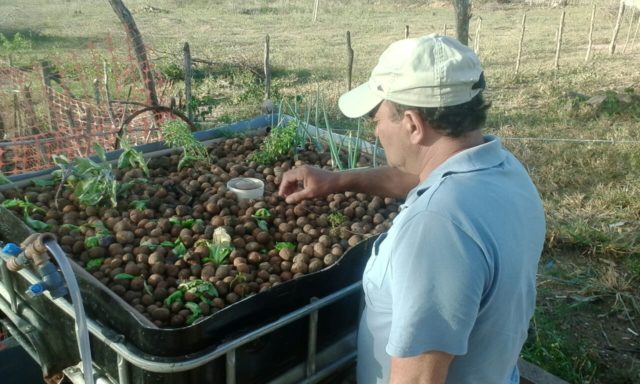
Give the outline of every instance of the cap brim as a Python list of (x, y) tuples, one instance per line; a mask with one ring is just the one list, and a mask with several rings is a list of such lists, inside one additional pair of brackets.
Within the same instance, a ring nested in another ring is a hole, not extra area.
[(350, 118), (355, 118), (363, 116), (367, 114), (383, 101), (383, 99), (371, 91), (368, 82), (367, 82), (342, 95), (339, 99), (338, 103), (340, 109), (344, 115)]

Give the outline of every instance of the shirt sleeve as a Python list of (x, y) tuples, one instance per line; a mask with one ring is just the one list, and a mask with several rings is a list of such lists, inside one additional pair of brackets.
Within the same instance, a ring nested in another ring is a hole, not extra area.
[(484, 288), (489, 275), (488, 268), (484, 255), (479, 245), (457, 225), (450, 220), (435, 213), (423, 211), (409, 220), (400, 230), (396, 240), (390, 266), (392, 305), (392, 321), (390, 335), (386, 350), (389, 355), (399, 357), (415, 356), (430, 351), (439, 351), (457, 355), (464, 355), (467, 351), (469, 336), (477, 317)]

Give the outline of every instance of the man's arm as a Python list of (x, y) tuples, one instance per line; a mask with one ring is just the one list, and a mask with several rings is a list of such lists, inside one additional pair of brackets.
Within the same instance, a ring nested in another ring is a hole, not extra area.
[(404, 198), (410, 190), (418, 184), (419, 180), (417, 176), (405, 173), (391, 167), (383, 167), (334, 172), (308, 166), (302, 166), (289, 171), (284, 174), (279, 190), (280, 195), (285, 196), (287, 203), (295, 203), (305, 199), (323, 197), (329, 194), (347, 191), (359, 192), (388, 197)]
[(432, 351), (417, 356), (401, 358), (399, 357), (391, 357), (390, 384), (444, 384), (446, 380), (450, 364), (455, 356), (444, 352)]

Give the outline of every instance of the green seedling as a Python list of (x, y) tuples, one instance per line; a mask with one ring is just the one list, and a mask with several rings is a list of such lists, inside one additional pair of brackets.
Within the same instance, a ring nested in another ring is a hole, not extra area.
[(177, 290), (176, 290), (165, 299), (164, 304), (168, 307), (169, 307), (175, 302), (182, 301), (182, 299), (184, 295), (184, 291), (179, 289)]
[(206, 147), (201, 143), (195, 139), (191, 133), (188, 125), (182, 121), (176, 120), (171, 120), (162, 125), (161, 129), (166, 145), (172, 148), (182, 148), (182, 155), (178, 165), (178, 170), (195, 163), (199, 163), (210, 164), (210, 159)]
[(177, 225), (183, 228), (191, 229), (192, 228), (194, 224), (202, 224), (205, 222), (201, 219), (195, 219), (191, 218), (185, 219), (181, 219), (177, 217), (174, 216), (169, 219), (169, 222), (174, 225)]
[(193, 324), (196, 320), (202, 317), (202, 312), (198, 304), (197, 304), (193, 302), (187, 302), (184, 306), (192, 312), (190, 316), (186, 319), (186, 323), (189, 325)]
[(268, 231), (268, 226), (267, 219), (271, 217), (271, 214), (269, 210), (265, 208), (259, 208), (252, 217), (256, 220), (256, 222), (257, 226), (264, 231)]
[(226, 245), (220, 244), (216, 244), (212, 241), (210, 241), (203, 239), (199, 239), (195, 244), (195, 246), (203, 246), (207, 247), (208, 251), (208, 255), (201, 260), (202, 263), (208, 263), (210, 262), (217, 266), (221, 265), (226, 259), (229, 255), (233, 249), (233, 247)]
[(114, 278), (116, 280), (131, 280), (135, 278), (133, 275), (125, 273), (119, 273), (121, 274), (117, 274)]
[[(53, 155), (53, 161), (61, 170), (55, 174), (61, 178), (60, 187), (66, 182), (70, 187), (74, 189), (74, 193), (80, 202), (88, 206), (93, 206), (106, 203), (113, 207), (117, 206), (118, 185), (115, 178), (112, 173), (111, 165), (106, 160), (106, 151), (102, 146), (95, 144), (94, 149), (100, 161), (99, 163), (87, 158), (76, 158), (73, 162), (63, 155)], [(61, 188), (59, 187), (56, 196), (56, 201)]]
[(249, 155), (249, 161), (255, 161), (259, 164), (265, 165), (269, 165), (282, 158), (291, 155), (297, 146), (299, 141), (297, 133), (297, 121), (292, 120), (284, 126), (278, 126), (271, 130), (270, 134), (265, 139), (258, 150)]
[(132, 202), (131, 200), (130, 206), (137, 210), (142, 211), (147, 208), (147, 204), (148, 200), (133, 200)]
[(275, 249), (278, 251), (285, 249), (295, 250), (296, 248), (295, 244), (294, 244), (290, 242), (276, 242), (274, 248)]
[(85, 223), (78, 226), (71, 224), (64, 224), (60, 227), (67, 228), (71, 230), (76, 230), (84, 234), (90, 229), (94, 230), (94, 234), (89, 236), (85, 236), (84, 243), (86, 248), (89, 249), (103, 245), (103, 240), (107, 238), (112, 236), (111, 232), (108, 230), (102, 221), (98, 220), (92, 223)]
[(30, 214), (38, 212), (45, 212), (45, 210), (32, 203), (25, 199), (25, 200), (16, 198), (14, 199), (8, 199), (3, 201), (1, 205), (6, 208), (17, 208), (23, 210), (23, 218), (25, 223), (31, 228), (36, 231), (45, 231), (49, 229), (50, 225), (42, 221), (31, 218)]
[(0, 173), (0, 185), (8, 184), (12, 184), (12, 181), (6, 176), (1, 172)]
[(141, 152), (132, 147), (126, 140), (121, 140), (121, 146), (123, 150), (118, 159), (117, 164), (117, 169), (140, 168), (144, 172), (145, 176), (149, 177), (149, 171), (146, 160)]
[(153, 296), (153, 291), (150, 286), (144, 278), (143, 279), (143, 284), (144, 290), (148, 295)]
[(334, 212), (328, 215), (328, 220), (332, 228), (332, 229), (336, 229), (346, 221), (346, 216), (340, 212)]
[(95, 259), (91, 259), (87, 262), (86, 267), (87, 270), (90, 271), (97, 269), (103, 264), (104, 260), (104, 258), (93, 258)]
[(152, 251), (156, 250), (159, 246), (160, 247), (174, 248), (176, 244), (174, 242), (170, 241), (164, 241), (159, 244), (156, 244), (149, 239), (140, 242), (140, 247), (144, 246), (148, 248)]
[(54, 186), (56, 185), (56, 181), (52, 179), (35, 179), (37, 180), (32, 180), (32, 182), (35, 186), (44, 187), (49, 187)]
[(182, 257), (187, 253), (187, 249), (183, 242), (178, 237), (174, 243), (173, 251), (178, 257)]
[[(184, 294), (189, 293), (195, 295), (197, 299), (210, 305), (212, 305), (211, 298), (219, 297), (218, 292), (212, 283), (199, 279), (195, 279), (179, 284), (178, 289), (167, 298), (164, 303), (169, 306), (174, 302), (180, 301), (184, 298)], [(192, 313), (187, 320), (187, 324), (191, 324), (201, 317), (203, 316), (200, 307), (194, 302), (188, 302), (184, 304)]]

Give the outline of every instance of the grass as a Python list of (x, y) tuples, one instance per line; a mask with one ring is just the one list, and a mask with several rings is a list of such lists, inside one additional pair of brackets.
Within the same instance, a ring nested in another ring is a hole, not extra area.
[[(617, 2), (597, 1), (591, 60), (585, 61), (592, 2), (579, 0), (567, 6), (559, 70), (554, 70), (555, 40), (561, 9), (527, 5), (476, 1), (470, 30), (473, 38), (478, 16), (482, 17), (480, 52), (488, 84), (486, 95), (493, 103), (486, 131), (502, 137), (505, 145), (526, 165), (539, 189), (546, 208), (548, 227), (545, 255), (541, 264), (538, 308), (524, 357), (572, 383), (611, 383), (640, 382), (640, 364), (636, 350), (640, 342), (627, 328), (640, 333), (640, 314), (637, 310), (640, 274), (640, 103), (621, 105), (619, 95), (640, 94), (640, 37), (622, 53), (630, 21), (627, 12), (619, 33), (617, 54), (608, 56), (608, 45), (617, 12)], [(188, 40), (195, 63), (194, 96), (214, 106), (205, 118), (216, 125), (259, 115), (263, 96), (262, 67), (264, 36), (270, 34), (273, 93), (278, 97), (296, 97), (311, 104), (320, 88), (332, 126), (337, 129), (356, 128), (356, 122), (343, 118), (337, 109), (337, 97), (346, 90), (346, 58), (345, 33), (349, 29), (355, 54), (353, 84), (364, 82), (382, 50), (390, 43), (404, 36), (404, 27), (409, 24), (411, 37), (442, 30), (445, 23), (453, 30), (454, 12), (446, 2), (398, 0), (394, 2), (344, 1), (321, 1), (318, 22), (312, 23), (312, 2), (299, 0), (206, 1), (202, 0), (127, 1), (155, 64), (166, 76), (161, 85), (166, 95), (179, 97), (182, 87), (180, 69), (182, 44)], [(114, 94), (125, 92), (125, 83), (136, 78), (118, 20), (106, 1), (8, 0), (0, 3), (0, 32), (11, 39), (18, 33), (32, 41), (30, 48), (16, 48), (12, 54), (14, 63), (27, 67), (40, 58), (53, 62), (63, 78), (78, 78), (72, 89), (80, 95), (91, 95), (90, 80), (101, 76), (103, 58), (111, 65)], [(519, 75), (514, 73), (522, 15), (527, 11), (527, 26)], [(602, 105), (590, 106), (582, 96), (606, 95)]]

